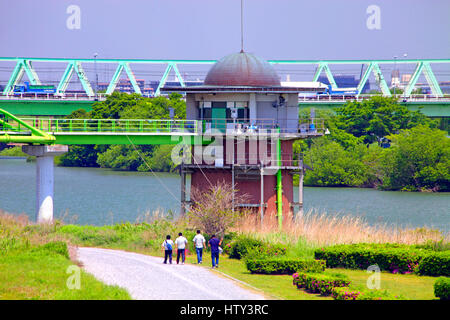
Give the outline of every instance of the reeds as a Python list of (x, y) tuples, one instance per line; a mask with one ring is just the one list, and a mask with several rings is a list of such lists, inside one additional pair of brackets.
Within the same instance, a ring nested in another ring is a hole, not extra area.
[(295, 220), (292, 218), (292, 214), (283, 218), (283, 225), (282, 230), (279, 230), (278, 221), (275, 214), (265, 214), (262, 225), (258, 215), (248, 215), (243, 218), (236, 227), (236, 231), (248, 234), (252, 234), (260, 238), (271, 238), (270, 240), (279, 242), (289, 244), (286, 242), (296, 243), (300, 240), (304, 240), (314, 245), (326, 245), (360, 243), (387, 243), (420, 244), (440, 241), (449, 242), (449, 234), (445, 235), (438, 230), (427, 228), (402, 228), (391, 226), (384, 224), (370, 225), (361, 217), (354, 216), (347, 214), (329, 214), (325, 212), (318, 212), (313, 209), (301, 215), (296, 215)]

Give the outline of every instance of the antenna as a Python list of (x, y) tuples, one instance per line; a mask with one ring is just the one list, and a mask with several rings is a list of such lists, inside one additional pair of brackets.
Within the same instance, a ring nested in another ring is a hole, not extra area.
[(241, 53), (245, 52), (244, 51), (244, 46), (243, 29), (243, 0), (241, 0)]

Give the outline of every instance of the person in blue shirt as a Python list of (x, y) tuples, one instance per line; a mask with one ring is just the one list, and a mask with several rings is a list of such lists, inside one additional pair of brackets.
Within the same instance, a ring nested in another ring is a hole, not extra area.
[(215, 235), (212, 235), (210, 241), (209, 239), (208, 245), (211, 249), (212, 267), (213, 268), (218, 268), (219, 258), (219, 247), (221, 244), (223, 239), (219, 240), (220, 239), (217, 239)]

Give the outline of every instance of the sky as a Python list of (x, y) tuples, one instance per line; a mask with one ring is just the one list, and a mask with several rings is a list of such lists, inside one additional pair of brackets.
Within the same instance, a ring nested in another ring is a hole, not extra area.
[[(216, 59), (240, 50), (240, 0), (22, 0), (0, 0), (0, 56), (83, 58), (92, 58), (94, 53), (98, 53), (98, 58), (189, 59)], [(450, 58), (450, 0), (324, 0), (305, 1), (297, 0), (244, 0), (244, 50), (268, 59), (390, 59), (395, 56), (402, 57), (405, 52), (409, 58)], [(73, 6), (79, 9), (78, 14), (72, 10)]]

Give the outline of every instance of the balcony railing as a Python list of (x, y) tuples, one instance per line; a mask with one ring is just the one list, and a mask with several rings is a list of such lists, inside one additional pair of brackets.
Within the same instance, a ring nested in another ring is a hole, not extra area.
[(203, 133), (208, 134), (246, 135), (253, 134), (272, 134), (277, 133), (299, 135), (319, 135), (323, 134), (325, 130), (324, 119), (314, 118), (288, 119), (228, 119), (213, 119), (203, 120)]
[(55, 134), (60, 133), (114, 133), (118, 134), (123, 133), (161, 134), (171, 134), (176, 133), (193, 134), (197, 134), (199, 131), (198, 121), (194, 120), (164, 120), (142, 119), (49, 119), (21, 118), (24, 122), (43, 131)]

